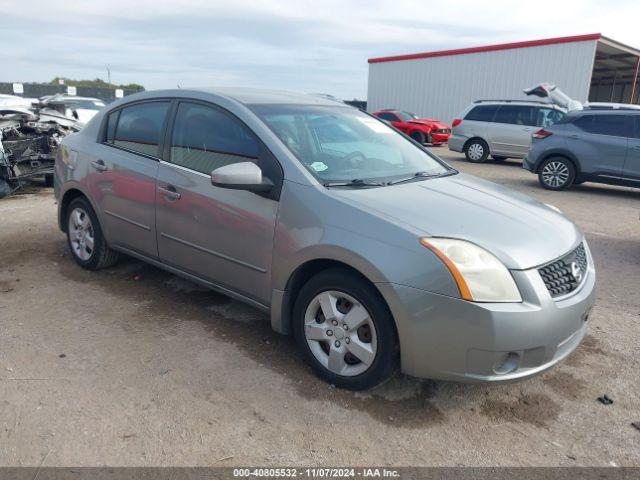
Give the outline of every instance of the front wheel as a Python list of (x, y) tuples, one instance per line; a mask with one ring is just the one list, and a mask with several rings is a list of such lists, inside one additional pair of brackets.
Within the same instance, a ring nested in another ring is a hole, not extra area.
[(413, 131), (415, 132), (411, 132), (410, 137), (417, 142), (422, 145), (424, 144), (426, 140), (425, 136), (422, 132), (418, 131)]
[(540, 167), (538, 176), (540, 184), (545, 188), (551, 190), (562, 190), (573, 184), (576, 172), (572, 162), (563, 157), (553, 157), (544, 161)]
[(398, 364), (398, 344), (392, 316), (387, 306), (375, 288), (356, 275), (344, 269), (332, 269), (317, 274), (305, 284), (295, 302), (293, 316), (293, 329), (297, 344), (317, 375), (326, 381), (339, 387), (354, 390), (366, 389), (382, 383), (394, 373)]
[(480, 139), (474, 139), (469, 141), (465, 147), (464, 152), (467, 160), (473, 163), (483, 163), (487, 160), (489, 153), (489, 148), (486, 142)]

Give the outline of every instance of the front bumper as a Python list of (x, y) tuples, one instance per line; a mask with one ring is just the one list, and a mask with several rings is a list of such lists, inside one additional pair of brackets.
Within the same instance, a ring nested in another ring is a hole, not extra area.
[(431, 143), (434, 145), (440, 145), (444, 143), (447, 143), (450, 136), (451, 135), (447, 134), (432, 133), (431, 136)]
[(475, 303), (402, 285), (387, 283), (377, 285), (388, 303), (395, 318), (400, 342), (402, 372), (417, 377), (469, 382), (508, 382), (530, 377), (550, 368), (567, 356), (577, 347), (586, 333), (588, 316), (595, 300), (596, 277), (591, 256), (587, 249), (589, 264), (587, 275), (578, 289), (562, 299), (552, 299), (536, 269), (512, 272), (523, 298), (523, 303)]

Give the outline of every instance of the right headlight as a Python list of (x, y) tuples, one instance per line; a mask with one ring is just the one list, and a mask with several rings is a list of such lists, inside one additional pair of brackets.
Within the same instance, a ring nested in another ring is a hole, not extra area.
[(493, 255), (484, 249), (467, 241), (457, 239), (426, 237), (422, 237), (420, 243), (433, 252), (445, 265), (453, 276), (460, 291), (461, 298), (471, 301), (480, 302), (521, 302), (522, 298), (513, 278), (507, 268)]

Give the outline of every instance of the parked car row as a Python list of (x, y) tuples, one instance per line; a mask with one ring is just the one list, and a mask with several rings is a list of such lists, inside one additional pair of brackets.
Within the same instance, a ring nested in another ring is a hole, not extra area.
[(526, 92), (540, 96), (547, 96), (551, 87), (551, 92), (561, 98), (561, 106), (539, 101), (503, 100), (484, 100), (475, 102), (464, 110), (461, 116), (452, 122), (452, 133), (448, 142), (449, 150), (464, 153), (469, 162), (484, 163), (490, 156), (498, 162), (508, 158), (523, 159), (523, 168), (538, 175), (540, 184), (546, 189), (559, 190), (588, 181), (616, 185), (640, 187), (640, 109), (635, 105), (610, 104), (606, 103), (579, 104), (551, 86), (544, 84)]

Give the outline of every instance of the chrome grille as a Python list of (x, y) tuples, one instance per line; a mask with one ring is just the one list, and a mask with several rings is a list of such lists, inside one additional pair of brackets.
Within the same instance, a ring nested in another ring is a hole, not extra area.
[(538, 269), (539, 272), (548, 290), (552, 297), (558, 297), (569, 293), (575, 290), (581, 283), (586, 275), (588, 262), (584, 246), (582, 242), (577, 248), (562, 258), (552, 263)]

